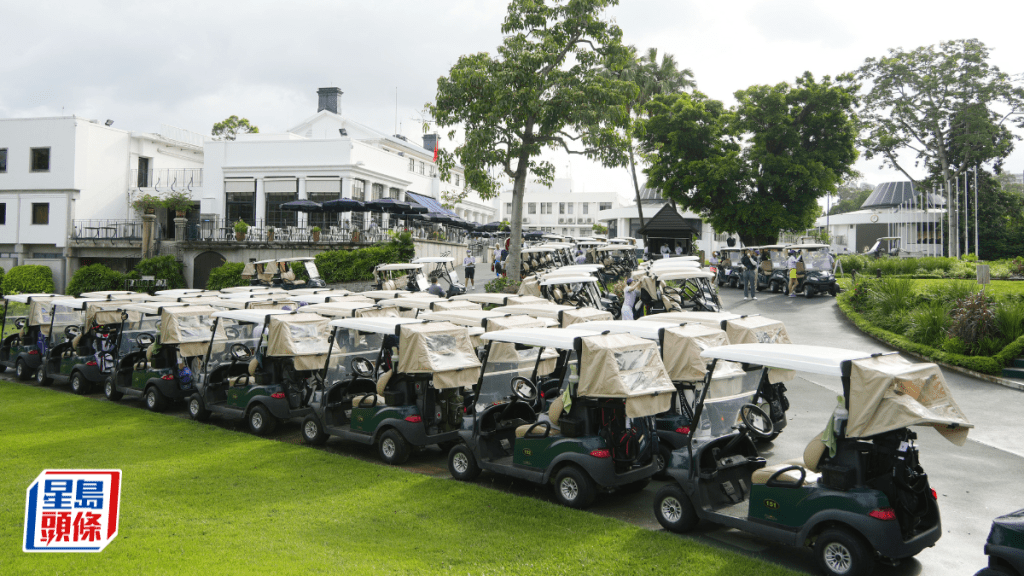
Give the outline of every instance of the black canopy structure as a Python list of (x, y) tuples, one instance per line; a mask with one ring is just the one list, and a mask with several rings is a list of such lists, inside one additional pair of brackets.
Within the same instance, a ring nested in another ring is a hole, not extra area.
[(319, 203), (308, 200), (296, 200), (281, 204), (279, 208), (284, 211), (307, 212), (323, 212), (324, 210), (323, 206)]
[(363, 203), (354, 199), (340, 198), (342, 199), (330, 200), (322, 203), (323, 210), (327, 212), (363, 212), (365, 211)]
[(646, 245), (651, 254), (656, 254), (662, 244), (668, 244), (673, 250), (676, 243), (682, 245), (684, 253), (691, 253), (693, 235), (701, 236), (701, 220), (697, 218), (685, 218), (670, 204), (666, 204), (652, 217), (648, 220), (643, 228), (639, 232), (644, 236)]
[(497, 232), (501, 230), (502, 226), (502, 222), (492, 222), (484, 224), (478, 226), (477, 229), (482, 232)]
[(926, 198), (922, 198), (920, 193), (915, 190), (912, 181), (900, 181), (898, 182), (887, 182), (877, 185), (872, 193), (862, 205), (860, 209), (877, 209), (894, 208), (902, 206), (906, 208), (913, 208), (923, 201), (930, 207), (940, 207), (945, 206), (946, 200), (939, 195), (928, 193)]
[(414, 204), (393, 199), (387, 198), (364, 202), (364, 207), (367, 211), (394, 214), (400, 215), (418, 213), (425, 213), (427, 210), (421, 206)]
[(530, 239), (538, 239), (543, 237), (545, 233), (542, 231), (530, 231), (523, 234), (524, 237)]

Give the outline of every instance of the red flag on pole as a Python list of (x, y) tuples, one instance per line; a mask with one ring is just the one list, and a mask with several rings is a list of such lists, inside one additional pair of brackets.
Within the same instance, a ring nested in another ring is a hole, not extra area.
[(433, 158), (433, 162), (436, 163), (438, 159), (439, 141), (439, 139), (435, 139), (435, 145)]

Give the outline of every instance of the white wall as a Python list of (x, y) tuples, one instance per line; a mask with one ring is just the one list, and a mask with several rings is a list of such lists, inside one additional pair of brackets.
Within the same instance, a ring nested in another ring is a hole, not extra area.
[[(75, 135), (76, 125), (90, 122), (74, 117), (14, 119), (0, 119), (0, 147), (8, 150), (7, 173), (0, 173), (0, 190), (67, 190), (75, 187)], [(30, 149), (50, 147), (50, 170), (46, 172), (30, 172)]]
[(76, 162), (74, 167), (75, 177), (73, 188), (80, 191), (78, 199), (74, 204), (72, 218), (82, 220), (113, 219), (124, 219), (128, 217), (128, 164), (131, 136), (127, 132), (87, 122), (80, 122), (75, 133)]

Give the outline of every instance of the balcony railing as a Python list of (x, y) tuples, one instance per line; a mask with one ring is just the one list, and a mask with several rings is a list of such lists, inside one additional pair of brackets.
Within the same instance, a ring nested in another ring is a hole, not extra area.
[(168, 191), (189, 190), (202, 187), (203, 183), (203, 168), (183, 168), (181, 169), (165, 169), (145, 170), (131, 169), (129, 186), (136, 189), (152, 188), (159, 191)]
[[(269, 224), (260, 218), (250, 225), (240, 241), (236, 236), (234, 222), (218, 218), (187, 224), (185, 237), (186, 241), (219, 242), (280, 243), (314, 243), (312, 226), (297, 226)], [(355, 225), (347, 221), (343, 221), (336, 225), (321, 226), (319, 243), (346, 243), (369, 244), (389, 241), (389, 231), (409, 231), (414, 238), (435, 240), (449, 242), (466, 242), (466, 233), (461, 230), (447, 228), (438, 232), (424, 227), (395, 225), (387, 228), (374, 226), (368, 228)]]
[[(143, 222), (139, 220), (73, 220), (71, 232), (71, 238), (76, 240), (115, 241), (142, 241)], [(157, 240), (162, 237), (162, 228), (159, 222), (155, 223)]]

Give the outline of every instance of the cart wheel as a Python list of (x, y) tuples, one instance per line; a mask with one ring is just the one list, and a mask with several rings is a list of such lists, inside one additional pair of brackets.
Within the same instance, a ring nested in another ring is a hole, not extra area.
[(671, 448), (667, 445), (659, 444), (658, 452), (655, 456), (655, 459), (658, 466), (658, 470), (654, 476), (655, 479), (664, 480), (669, 479), (669, 475), (666, 469), (671, 458)]
[(659, 523), (667, 530), (679, 533), (692, 530), (698, 523), (699, 519), (689, 498), (679, 486), (674, 482), (660, 489), (654, 499), (654, 513)]
[(36, 382), (41, 386), (49, 386), (53, 382), (51, 378), (48, 377), (45, 371), (42, 366), (36, 371)]
[[(76, 372), (71, 376), (70, 385), (72, 392), (79, 395), (85, 394), (88, 390), (89, 386), (87, 381), (83, 377), (80, 372)], [(42, 366), (38, 371), (42, 371)]]
[(1013, 575), (1003, 571), (989, 567), (986, 567), (975, 573), (974, 576), (1013, 576)]
[(6, 371), (7, 370), (7, 366), (2, 364), (0, 364), (0, 373), (2, 373)]
[(832, 297), (836, 297), (838, 292), (836, 285), (833, 284), (829, 289), (829, 293)]
[(389, 429), (383, 433), (378, 443), (378, 453), (381, 460), (390, 465), (398, 465), (402, 464), (408, 460), (411, 451), (408, 443), (400, 433), (393, 429)]
[(859, 536), (842, 529), (829, 529), (818, 536), (815, 545), (815, 554), (825, 574), (840, 576), (864, 576), (873, 573), (875, 562), (870, 549)]
[(805, 287), (804, 294), (806, 298), (811, 298), (814, 294), (816, 292), (815, 289), (808, 286), (809, 287)]
[(15, 367), (15, 374), (18, 379), (22, 381), (27, 381), (31, 376), (31, 372), (24, 361), (21, 359), (17, 359)]
[(258, 436), (264, 436), (271, 433), (276, 427), (277, 423), (276, 419), (265, 406), (258, 404), (252, 408), (248, 416), (248, 425), (251, 433)]
[(302, 425), (302, 433), (303, 439), (307, 444), (314, 445), (323, 445), (329, 437), (324, 431), (318, 420), (313, 416), (309, 416), (304, 421)]
[(146, 406), (150, 411), (157, 412), (161, 412), (166, 408), (167, 400), (156, 386), (151, 386), (146, 389), (144, 396), (144, 401)]
[(104, 382), (104, 394), (107, 399), (111, 401), (117, 401), (123, 398), (123, 393), (117, 391), (114, 379), (114, 376), (108, 376)]
[(555, 476), (555, 497), (558, 502), (571, 508), (582, 509), (588, 507), (596, 497), (596, 489), (593, 482), (585, 472), (572, 465), (567, 465)]
[(462, 481), (471, 481), (478, 477), (481, 471), (471, 451), (467, 445), (459, 444), (451, 449), (448, 456), (448, 468), (453, 478)]
[(206, 409), (202, 400), (198, 394), (193, 394), (188, 401), (188, 407), (189, 417), (193, 420), (202, 422), (207, 420), (210, 415), (210, 411)]

